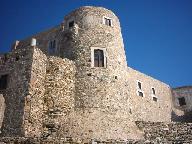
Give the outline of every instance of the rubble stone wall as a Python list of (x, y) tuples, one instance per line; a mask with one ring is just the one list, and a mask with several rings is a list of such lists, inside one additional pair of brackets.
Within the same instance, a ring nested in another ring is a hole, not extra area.
[(24, 126), (23, 128), (25, 132), (25, 136), (35, 137), (40, 136), (43, 130), (43, 125), (42, 127), (43, 119), (43, 100), (45, 92), (45, 80), (46, 72), (47, 58), (45, 54), (38, 48), (34, 47), (33, 50), (32, 63), (31, 68), (30, 79), (28, 89), (28, 93), (25, 98), (24, 117)]
[(32, 57), (33, 53), (33, 49), (32, 47), (28, 47), (25, 49), (21, 49), (15, 50), (7, 54), (6, 55), (2, 60), (1, 58), (0, 67), (0, 75), (4, 75), (6, 74), (8, 75), (7, 84), (7, 88), (3, 90), (0, 91), (0, 94), (2, 94), (5, 100), (5, 105), (4, 116), (1, 131), (2, 131), (1, 135), (4, 136), (20, 136), (24, 135), (23, 124), (24, 110), (25, 102), (25, 98), (28, 93), (28, 90), (31, 73)]
[(5, 106), (5, 100), (2, 94), (0, 94), (0, 132), (1, 134), (1, 129), (4, 116)]
[(155, 143), (191, 143), (192, 141), (192, 134), (191, 136), (192, 130), (192, 123), (173, 123), (153, 122), (149, 122), (137, 121), (136, 123), (138, 127), (142, 132), (143, 130), (144, 135), (144, 139)]
[[(166, 144), (182, 144), (186, 143), (187, 144), (191, 144), (192, 142), (192, 134), (191, 136), (192, 130), (192, 123), (177, 123), (173, 122), (169, 123), (163, 122), (154, 122), (136, 121), (136, 124), (139, 130), (143, 135), (143, 139), (118, 139), (114, 138), (110, 139), (103, 140), (105, 139), (97, 139), (95, 138), (87, 139), (86, 143), (103, 144), (107, 144), (105, 143), (114, 144), (161, 144), (159, 143)], [(0, 140), (1, 143), (11, 144), (14, 143), (25, 143), (48, 144), (53, 143), (51, 144), (64, 143), (68, 144), (70, 143), (74, 143), (81, 144), (86, 142), (83, 142), (85, 141), (79, 140), (75, 137), (67, 137), (63, 138), (57, 137), (46, 139), (42, 138), (28, 137), (16, 137), (18, 138), (12, 137), (2, 137)], [(82, 134), (84, 130), (85, 129), (82, 129)]]
[[(74, 62), (67, 59), (64, 59), (56, 57), (50, 57), (48, 60), (46, 71), (45, 86), (45, 93), (43, 99), (44, 99), (43, 108), (44, 113), (43, 120), (43, 130), (42, 137), (53, 137), (58, 138), (66, 136), (71, 127), (72, 130), (73, 125), (70, 125), (71, 121), (69, 117), (74, 110), (75, 98), (75, 78), (76, 70)], [(76, 119), (76, 115), (73, 115), (72, 119)]]

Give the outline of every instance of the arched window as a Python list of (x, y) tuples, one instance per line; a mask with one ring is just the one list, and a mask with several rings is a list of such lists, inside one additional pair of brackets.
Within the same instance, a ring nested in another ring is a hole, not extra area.
[(104, 54), (103, 50), (98, 49), (94, 49), (94, 67), (104, 67)]

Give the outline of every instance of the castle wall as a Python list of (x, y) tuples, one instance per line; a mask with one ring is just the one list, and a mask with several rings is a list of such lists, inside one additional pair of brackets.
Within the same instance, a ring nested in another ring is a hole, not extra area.
[(43, 130), (43, 103), (44, 101), (43, 100), (45, 92), (45, 86), (44, 88), (45, 82), (47, 59), (46, 55), (38, 48), (35, 48), (34, 46), (33, 50), (32, 63), (31, 68), (30, 79), (28, 89), (28, 93), (25, 98), (24, 117), (24, 125), (23, 129), (25, 130), (25, 136), (32, 137), (39, 137), (41, 134)]
[(5, 101), (5, 107), (3, 121), (1, 130), (2, 132), (1, 136), (20, 136), (24, 135), (23, 124), (24, 109), (25, 101), (26, 94), (27, 96), (30, 77), (32, 60), (33, 51), (34, 50), (29, 47), (25, 49), (21, 49), (13, 51), (7, 54), (2, 58), (1, 57), (0, 66), (0, 76), (4, 75), (8, 75), (7, 80), (7, 87), (4, 89), (0, 91), (1, 96), (3, 96)]
[[(83, 7), (66, 16), (64, 21), (65, 29), (63, 33), (63, 43), (61, 51), (65, 56), (75, 61), (76, 67), (75, 100), (75, 107), (74, 111), (69, 118), (70, 122), (66, 126), (69, 130), (66, 135), (86, 140), (92, 138), (109, 139), (113, 138), (120, 139), (125, 139), (128, 137), (136, 137), (137, 129), (130, 116), (129, 111), (129, 96), (127, 88), (125, 87), (126, 83), (124, 80), (126, 79), (126, 69), (127, 65), (126, 61), (119, 20), (112, 12), (103, 8), (87, 7)], [(104, 67), (92, 67), (92, 50), (100, 48), (106, 52), (105, 56), (106, 64)], [(112, 18), (113, 26), (111, 27), (103, 24), (103, 18), (104, 16)], [(75, 20), (75, 26), (70, 29), (67, 28), (67, 24), (70, 19)], [(66, 52), (70, 49), (68, 53)]]
[[(171, 121), (172, 104), (171, 97), (171, 90), (169, 86), (153, 78), (143, 74), (129, 67), (128, 70), (128, 78), (127, 76), (129, 90), (130, 100), (131, 105), (130, 106), (130, 110), (135, 121), (136, 120), (148, 121), (159, 122), (167, 122)], [(144, 95), (143, 97), (142, 97), (138, 95), (138, 91), (140, 91), (138, 87), (138, 81), (141, 82), (141, 89)], [(152, 92), (152, 88), (156, 89), (155, 90), (155, 96)], [(157, 102), (153, 100), (154, 95), (157, 99)]]
[(45, 86), (45, 93), (43, 99), (44, 99), (43, 108), (44, 113), (43, 120), (43, 129), (42, 136), (45, 137), (65, 137), (70, 129), (70, 128), (74, 127), (71, 124), (71, 119), (77, 119), (76, 115), (73, 115), (73, 117), (69, 118), (72, 112), (73, 113), (74, 112), (75, 96), (75, 79), (76, 69), (73, 61), (71, 61), (67, 59), (63, 59), (54, 57), (50, 57), (48, 60), (46, 71)]
[[(167, 85), (153, 78), (143, 74), (127, 66), (126, 58), (119, 20), (111, 11), (100, 7), (81, 7), (65, 17), (63, 24), (45, 32), (40, 33), (24, 40), (20, 41), (18, 46), (9, 54), (5, 61), (0, 61), (0, 75), (5, 74), (9, 74), (9, 81), (7, 90), (0, 91), (0, 95), (5, 99), (5, 116), (3, 116), (2, 131), (3, 136), (20, 136), (50, 138), (50, 137), (61, 138), (74, 137), (75, 141), (84, 142), (89, 142), (90, 139), (109, 140), (107, 139), (125, 140), (129, 138), (136, 139), (142, 138), (143, 132), (139, 130), (135, 123), (137, 121), (170, 122), (172, 112), (173, 112), (171, 95), (171, 88)], [(94, 67), (94, 49), (102, 50), (104, 54), (104, 65), (101, 67)], [(48, 45), (50, 40), (57, 40), (57, 46), (56, 53), (52, 54), (48, 53)], [(31, 47), (30, 45), (32, 37), (37, 39), (37, 46)], [(104, 24), (104, 17), (111, 21), (111, 25)], [(69, 29), (69, 22), (74, 21), (74, 26)], [(182, 95), (183, 91), (174, 91), (176, 95)], [(191, 90), (187, 89), (187, 93), (191, 96)], [(49, 57), (51, 54), (60, 57)], [(141, 87), (137, 84), (140, 83)]]

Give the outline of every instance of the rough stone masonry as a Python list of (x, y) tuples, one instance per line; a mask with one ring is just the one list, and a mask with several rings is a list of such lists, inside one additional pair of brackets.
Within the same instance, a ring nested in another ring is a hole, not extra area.
[[(168, 143), (174, 139), (175, 135), (170, 134), (169, 138), (163, 139), (164, 135), (153, 126), (157, 124), (159, 129), (165, 123), (169, 123), (176, 131), (179, 124), (172, 123), (172, 121), (185, 121), (185, 118), (181, 119), (186, 113), (191, 104), (186, 102), (185, 96), (182, 91), (187, 91), (187, 97), (192, 96), (190, 89), (192, 87), (185, 87), (185, 89), (173, 89), (168, 85), (162, 82), (133, 69), (127, 66), (126, 58), (119, 20), (115, 14), (109, 10), (101, 7), (85, 6), (75, 10), (64, 17), (64, 21), (59, 25), (49, 30), (35, 35), (24, 40), (14, 42), (11, 52), (0, 56), (0, 113), (1, 141), (8, 143), (15, 141), (19, 142), (26, 141), (26, 138), (36, 138), (37, 141), (42, 140), (52, 140), (56, 139), (66, 143), (69, 142), (86, 143), (84, 142), (101, 143), (129, 142), (131, 143), (130, 139), (135, 139), (143, 141), (148, 140), (157, 141), (156, 137), (160, 137), (158, 141), (164, 140)], [(182, 124), (186, 131), (192, 129), (191, 124)], [(148, 126), (147, 129), (138, 124), (138, 121), (144, 125)], [(185, 139), (192, 140), (186, 134)], [(14, 137), (23, 137), (23, 139), (14, 139)], [(154, 133), (149, 136), (146, 132)], [(190, 122), (192, 118), (186, 119)], [(159, 121), (163, 124), (158, 125)]]

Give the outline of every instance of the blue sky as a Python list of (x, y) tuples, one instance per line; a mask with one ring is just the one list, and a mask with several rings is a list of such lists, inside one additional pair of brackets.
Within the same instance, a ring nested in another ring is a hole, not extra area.
[(192, 0), (117, 0), (42, 0), (0, 0), (0, 16), (1, 20), (0, 25), (0, 52), (8, 52), (12, 43), (16, 40), (22, 39), (29, 36), (52, 27), (61, 23), (64, 16), (74, 9), (84, 5), (101, 6), (110, 9), (119, 17), (121, 24), (122, 32), (124, 40), (127, 59), (129, 66), (166, 83), (173, 87), (188, 85), (192, 85), (192, 6)]

